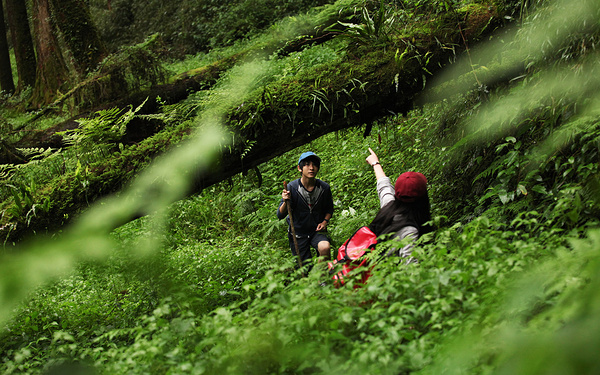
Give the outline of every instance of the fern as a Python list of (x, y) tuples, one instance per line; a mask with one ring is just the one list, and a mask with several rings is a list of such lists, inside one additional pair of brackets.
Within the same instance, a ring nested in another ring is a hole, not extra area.
[(3, 164), (1, 165), (0, 166), (0, 182), (4, 182), (10, 179), (14, 172), (17, 168), (17, 166), (13, 164)]
[(243, 160), (252, 149), (257, 142), (255, 141), (257, 140), (249, 140), (251, 141), (246, 141), (244, 144), (244, 149), (242, 153), (241, 152), (241, 157)]
[(131, 105), (125, 112), (118, 108), (114, 108), (97, 112), (95, 117), (79, 120), (80, 127), (79, 128), (57, 133), (59, 135), (63, 136), (65, 143), (78, 148), (82, 152), (91, 152), (104, 145), (113, 145), (119, 142), (126, 132), (128, 123), (132, 120), (147, 101), (147, 99), (134, 110)]
[(51, 156), (51, 155), (61, 152), (62, 149), (57, 149), (48, 147), (50, 148), (17, 148), (18, 151), (22, 153), (22, 154), (29, 162), (37, 160), (41, 160)]

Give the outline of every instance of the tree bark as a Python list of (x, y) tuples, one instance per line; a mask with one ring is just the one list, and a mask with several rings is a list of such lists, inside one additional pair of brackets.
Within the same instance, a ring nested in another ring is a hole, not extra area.
[(51, 19), (51, 12), (48, 0), (33, 0), (34, 18), (33, 16), (35, 38), (37, 49), (37, 61), (36, 82), (31, 102), (32, 106), (38, 108), (52, 102), (59, 92), (66, 92), (66, 84), (68, 81), (68, 69), (61, 52)]
[(94, 69), (97, 65), (106, 55), (106, 49), (100, 39), (99, 34), (92, 20), (87, 4), (81, 0), (50, 0), (52, 15), (57, 27), (61, 34), (73, 57), (75, 64), (75, 68), (80, 75), (83, 76)]
[(10, 94), (14, 93), (15, 89), (14, 83), (12, 75), (12, 70), (9, 51), (8, 44), (6, 37), (6, 30), (4, 14), (2, 3), (0, 0), (0, 89)]
[(35, 51), (31, 34), (26, 6), (26, 2), (21, 0), (5, 0), (6, 11), (17, 68), (18, 77), (18, 81), (16, 89), (17, 93), (27, 87), (34, 87), (36, 76), (36, 62)]

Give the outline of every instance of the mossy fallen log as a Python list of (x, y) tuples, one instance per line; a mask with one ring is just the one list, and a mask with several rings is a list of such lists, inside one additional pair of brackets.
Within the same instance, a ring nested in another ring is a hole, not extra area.
[[(204, 188), (256, 167), (262, 163), (328, 133), (348, 128), (367, 125), (391, 114), (406, 113), (411, 109), (416, 98), (423, 90), (426, 79), (454, 60), (467, 46), (476, 42), (483, 34), (493, 31), (503, 20), (490, 5), (484, 5), (450, 13), (415, 26), (409, 34), (397, 33), (385, 40), (351, 43), (344, 59), (338, 64), (324, 66), (298, 78), (289, 78), (270, 83), (247, 98), (242, 105), (228, 110), (225, 121), (228, 131), (235, 135), (236, 142), (222, 152), (219, 162), (211, 169), (195, 175), (190, 195), (196, 193)], [(88, 177), (90, 184), (83, 193), (71, 176), (63, 176), (52, 190), (41, 193), (37, 199), (53, 202), (47, 211), (38, 213), (26, 223), (22, 217), (5, 214), (0, 223), (0, 236), (8, 243), (16, 241), (29, 234), (55, 230), (66, 223), (94, 200), (119, 190), (138, 173), (149, 165), (153, 159), (187, 137), (191, 130), (182, 126), (157, 137), (143, 141), (124, 154), (116, 154), (108, 160), (91, 168)], [(224, 72), (215, 65), (178, 78), (184, 85), (155, 87), (163, 100), (166, 92), (173, 93), (169, 100), (176, 101), (187, 96), (191, 87), (216, 77)], [(226, 59), (220, 66), (229, 66), (239, 60), (239, 56)], [(130, 220), (147, 212), (131, 212)], [(136, 102), (135, 97), (128, 97), (129, 105)]]

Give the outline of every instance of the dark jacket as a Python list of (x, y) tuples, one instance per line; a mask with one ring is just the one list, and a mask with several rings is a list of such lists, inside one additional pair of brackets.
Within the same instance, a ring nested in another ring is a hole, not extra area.
[[(305, 190), (300, 181), (300, 179), (296, 179), (288, 184), (288, 189), (291, 194), (291, 206), (292, 210), (294, 227), (296, 235), (307, 236), (313, 234), (318, 224), (323, 221), (327, 213), (333, 215), (333, 202), (331, 190), (329, 185), (323, 181), (318, 179), (316, 181), (314, 193), (314, 202), (312, 207), (310, 207), (305, 197), (302, 193), (301, 189)], [(278, 207), (277, 214), (278, 219), (282, 219), (287, 216), (287, 212), (281, 213)], [(283, 203), (283, 199), (280, 200), (279, 208)], [(290, 221), (288, 216), (287, 221), (289, 226)]]

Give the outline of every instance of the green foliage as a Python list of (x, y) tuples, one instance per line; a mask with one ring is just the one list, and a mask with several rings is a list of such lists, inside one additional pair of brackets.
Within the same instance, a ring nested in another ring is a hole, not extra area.
[[(157, 51), (161, 49), (161, 42), (158, 33), (148, 37), (144, 42), (122, 48), (119, 52), (112, 54), (100, 63), (96, 71), (90, 73), (86, 79), (64, 96), (67, 97), (74, 97), (74, 105), (81, 108), (89, 108), (101, 103), (120, 99), (124, 93), (137, 92), (145, 88), (165, 82), (168, 75), (167, 71), (163, 66)], [(65, 100), (63, 96), (59, 101)]]
[(9, 209), (8, 214), (14, 217), (23, 218), (28, 226), (32, 218), (36, 216), (37, 212), (40, 211), (47, 213), (50, 207), (50, 201), (47, 197), (42, 203), (35, 203), (34, 196), (37, 189), (35, 182), (31, 181), (31, 184), (20, 184), (16, 186), (9, 184), (6, 185), (11, 191), (14, 201), (14, 205)]
[(136, 115), (146, 102), (146, 100), (134, 110), (130, 108), (126, 111), (116, 108), (97, 112), (93, 118), (87, 118), (78, 121), (79, 125), (77, 128), (57, 133), (62, 136), (66, 145), (76, 148), (78, 153), (88, 154), (98, 152), (101, 147), (112, 146), (118, 145), (122, 149), (123, 145), (119, 143), (125, 134), (128, 124)]
[(282, 1), (266, 0), (255, 1), (241, 0), (214, 1), (208, 0), (188, 0), (178, 3), (158, 1), (134, 1), (112, 0), (112, 9), (107, 9), (105, 1), (92, 1), (90, 5), (92, 14), (97, 21), (104, 40), (108, 42), (110, 49), (116, 50), (124, 45), (133, 44), (148, 37), (149, 30), (162, 34), (166, 43), (171, 46), (164, 51), (176, 57), (185, 54), (193, 54), (232, 44), (237, 40), (245, 38), (269, 27), (275, 22), (285, 17), (308, 11), (310, 8), (330, 3), (332, 1), (322, 0)]
[(511, 281), (507, 301), (501, 308), (482, 318), (490, 322), (487, 326), (493, 328), (489, 330), (474, 326), (472, 330), (448, 339), (434, 366), (423, 372), (434, 374), (443, 369), (452, 369), (451, 373), (461, 373), (476, 366), (499, 373), (517, 372), (527, 374), (550, 371), (562, 367), (567, 372), (577, 371), (590, 372), (596, 365), (586, 353), (588, 349), (596, 348), (598, 344), (595, 332), (589, 330), (596, 325), (597, 313), (593, 307), (598, 296), (596, 291), (598, 264), (598, 230), (593, 230), (585, 240), (571, 240), (568, 248), (557, 248), (554, 256), (536, 265), (527, 273)]
[[(311, 65), (335, 61), (341, 51), (329, 45), (300, 52), (273, 64), (253, 63), (229, 71), (211, 93), (201, 95), (176, 108), (165, 106), (162, 118), (177, 126), (123, 151), (105, 164), (90, 164), (96, 182), (126, 171), (124, 154), (149, 155), (162, 149), (163, 141), (196, 126), (202, 131), (158, 161), (116, 197), (101, 202), (58, 237), (20, 249), (1, 262), (0, 297), (4, 327), (0, 335), (1, 367), (6, 374), (58, 371), (73, 363), (103, 373), (251, 373), (506, 373), (529, 374), (564, 369), (565, 373), (590, 373), (597, 368), (600, 233), (598, 95), (594, 92), (596, 67), (581, 55), (580, 75), (567, 75), (561, 66), (547, 74), (533, 69), (523, 80), (485, 92), (475, 89), (454, 103), (440, 102), (372, 124), (367, 138), (359, 128), (329, 135), (263, 163), (247, 174), (213, 186), (194, 197), (177, 202), (188, 188), (187, 172), (210, 166), (210, 154), (227, 147), (225, 134), (209, 126), (232, 106), (240, 106), (256, 94), (267, 108), (275, 94), (268, 85), (275, 76), (288, 79), (314, 74)], [(419, 170), (427, 175), (436, 231), (421, 238), (414, 246), (415, 265), (371, 255), (372, 276), (367, 284), (355, 289), (358, 279), (350, 277), (345, 288), (334, 288), (325, 264), (317, 264), (306, 278), (300, 276), (289, 253), (285, 224), (274, 217), (283, 182), (297, 177), (295, 162), (300, 152), (311, 149), (323, 159), (319, 177), (332, 184), (336, 209), (329, 232), (339, 244), (359, 226), (367, 224), (379, 208), (372, 168), (364, 162), (368, 147), (375, 149), (390, 179), (407, 170)], [(89, 122), (79, 137), (112, 143), (126, 117), (108, 110)], [(341, 86), (313, 86), (313, 111), (327, 111), (335, 95), (321, 96)], [(149, 215), (113, 230), (114, 224), (129, 220), (134, 212)], [(14, 190), (22, 203), (28, 201), (28, 186)], [(361, 82), (340, 87), (360, 92)], [(87, 167), (81, 162), (73, 167), (82, 176)], [(242, 140), (239, 144), (250, 151), (256, 144)], [(553, 86), (553, 79), (574, 84)], [(434, 6), (455, 6), (447, 2), (434, 2)], [(208, 110), (190, 121), (198, 109)], [(46, 161), (59, 153), (44, 153)]]
[[(0, 196), (4, 198), (4, 221), (12, 221), (12, 225), (29, 226), (35, 216), (43, 217), (56, 207), (58, 202), (55, 194), (59, 195), (64, 186), (60, 186), (66, 176), (70, 177), (66, 183), (73, 188), (84, 192), (86, 201), (88, 188), (99, 179), (98, 172), (102, 171), (102, 165), (116, 151), (124, 151), (124, 146), (120, 142), (128, 125), (142, 106), (124, 111), (115, 108), (98, 112), (94, 118), (80, 120), (81, 127), (60, 133), (70, 147), (63, 149), (21, 149), (21, 153), (29, 160), (27, 164), (15, 165), (3, 165), (3, 172), (0, 188)], [(6, 199), (11, 197), (12, 201)]]
[(338, 24), (346, 28), (346, 30), (341, 32), (342, 35), (364, 44), (368, 44), (374, 42), (388, 42), (391, 34), (394, 28), (395, 19), (394, 18), (394, 12), (391, 7), (382, 0), (381, 1), (378, 9), (371, 15), (368, 8), (364, 6), (361, 11), (361, 24), (357, 24), (338, 21)]

